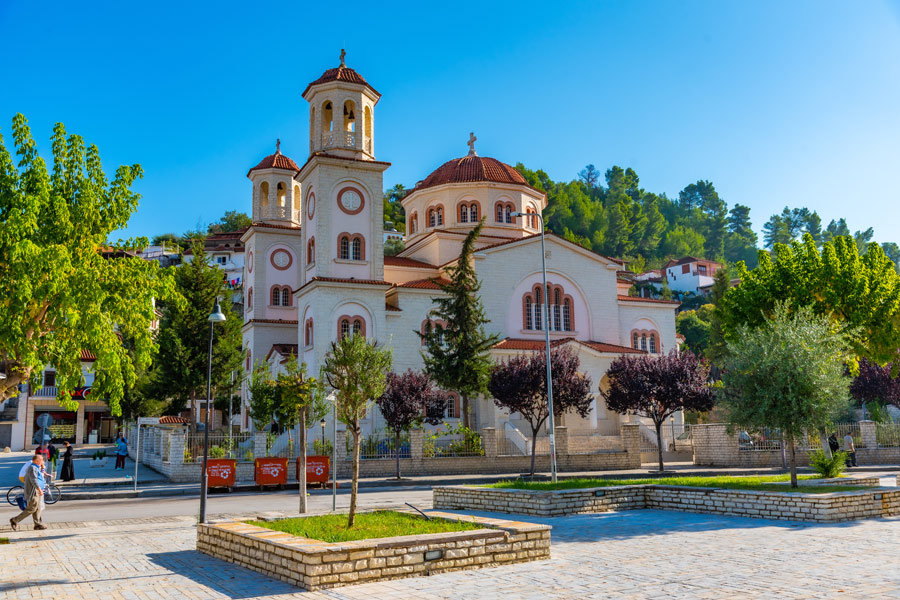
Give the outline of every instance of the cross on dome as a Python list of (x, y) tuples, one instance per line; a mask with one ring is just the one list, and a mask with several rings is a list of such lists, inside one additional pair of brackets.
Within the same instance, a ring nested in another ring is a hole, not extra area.
[(342, 67), (346, 67), (345, 60), (346, 53), (345, 49), (341, 49), (340, 58), (340, 66)]
[(467, 143), (469, 149), (468, 156), (477, 156), (477, 153), (474, 148), (474, 144), (477, 139), (473, 132), (470, 132), (470, 137)]
[(276, 154), (280, 154), (280, 138), (277, 138), (276, 143)]

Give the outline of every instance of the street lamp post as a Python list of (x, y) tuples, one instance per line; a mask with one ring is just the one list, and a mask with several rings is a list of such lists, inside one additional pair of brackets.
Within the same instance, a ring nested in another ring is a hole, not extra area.
[(210, 325), (209, 355), (208, 362), (208, 383), (206, 403), (204, 437), (204, 445), (202, 466), (201, 483), (200, 514), (199, 519), (200, 523), (206, 523), (206, 509), (208, 490), (208, 472), (207, 474), (210, 413), (211, 381), (212, 359), (214, 332), (214, 324), (217, 322), (224, 322), (227, 318), (222, 312), (219, 303), (219, 299), (216, 298), (213, 311), (208, 318)]
[(550, 327), (550, 296), (547, 284), (546, 257), (544, 235), (544, 223), (542, 215), (535, 213), (525, 213), (517, 211), (510, 213), (513, 217), (536, 218), (540, 220), (541, 226), (541, 251), (543, 283), (545, 302), (545, 314), (542, 322), (545, 333), (546, 371), (546, 382), (548, 401), (549, 423), (549, 435), (551, 478), (552, 482), (557, 482), (557, 470), (555, 440), (555, 427), (553, 407), (553, 396), (551, 362), (551, 351), (549, 331)]
[(326, 424), (326, 419), (322, 418), (320, 422), (321, 429), (322, 433), (322, 445), (323, 453), (325, 450), (325, 431), (327, 423)]

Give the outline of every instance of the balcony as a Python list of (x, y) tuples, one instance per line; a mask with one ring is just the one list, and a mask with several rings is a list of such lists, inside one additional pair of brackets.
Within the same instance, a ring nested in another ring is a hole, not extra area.
[(356, 132), (323, 132), (321, 139), (321, 148), (324, 149), (337, 148), (356, 149)]
[(51, 397), (55, 398), (57, 395), (57, 386), (45, 386), (41, 388), (36, 390), (32, 388), (30, 395), (33, 397)]

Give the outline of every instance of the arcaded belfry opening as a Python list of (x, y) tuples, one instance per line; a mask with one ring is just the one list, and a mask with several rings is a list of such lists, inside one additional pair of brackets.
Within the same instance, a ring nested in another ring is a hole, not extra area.
[(348, 100), (344, 102), (343, 113), (343, 131), (352, 133), (356, 131), (356, 113), (354, 101)]
[(329, 101), (324, 101), (322, 109), (322, 133), (330, 133), (333, 129), (333, 112), (332, 103)]
[(263, 181), (259, 187), (259, 205), (262, 212), (264, 213), (267, 211), (269, 204), (269, 186), (268, 182)]
[(277, 196), (278, 206), (284, 208), (286, 205), (286, 185), (282, 182), (277, 183)]

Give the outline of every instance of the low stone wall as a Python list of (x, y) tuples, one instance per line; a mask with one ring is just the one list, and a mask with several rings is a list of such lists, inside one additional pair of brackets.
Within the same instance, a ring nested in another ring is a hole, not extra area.
[(475, 510), (493, 512), (506, 512), (547, 517), (573, 514), (649, 508), (761, 518), (818, 522), (835, 522), (900, 515), (900, 489), (875, 487), (871, 490), (812, 494), (671, 486), (649, 484), (632, 486), (618, 486), (569, 490), (541, 491), (458, 486), (434, 487), (433, 492), (434, 509)]
[[(238, 522), (198, 525), (197, 550), (309, 590), (432, 574), (465, 569), (474, 569), (550, 558), (550, 526), (535, 524), (475, 517), (486, 528), (477, 530), (332, 543), (321, 542)], [(460, 516), (433, 512), (429, 516), (456, 520)]]

